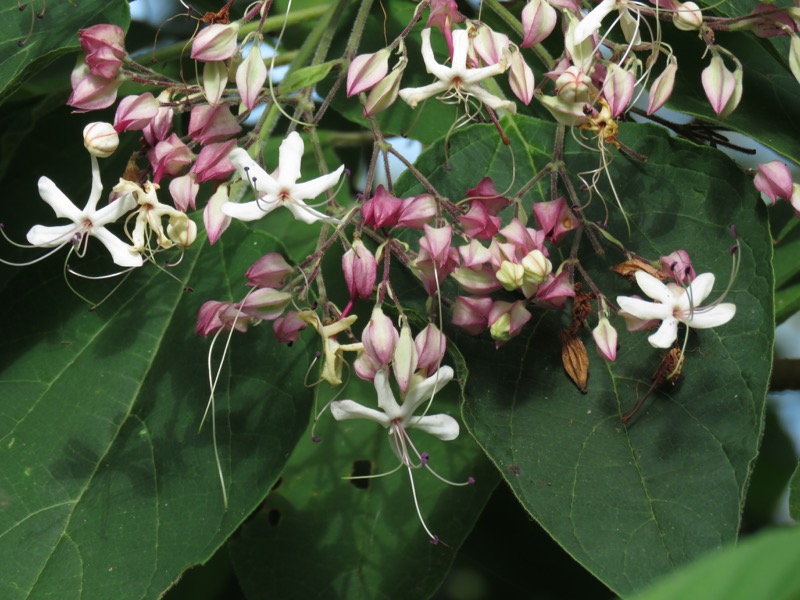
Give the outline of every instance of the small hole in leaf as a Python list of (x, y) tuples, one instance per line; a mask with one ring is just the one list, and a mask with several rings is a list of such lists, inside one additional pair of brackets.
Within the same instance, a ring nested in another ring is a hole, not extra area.
[[(351, 473), (351, 477), (362, 477), (370, 475), (372, 466), (370, 460), (357, 460), (354, 461)], [(350, 479), (351, 484), (360, 489), (369, 489), (369, 479)]]
[(269, 524), (274, 527), (280, 523), (281, 519), (281, 514), (279, 510), (275, 509), (270, 509), (267, 515), (267, 519)]

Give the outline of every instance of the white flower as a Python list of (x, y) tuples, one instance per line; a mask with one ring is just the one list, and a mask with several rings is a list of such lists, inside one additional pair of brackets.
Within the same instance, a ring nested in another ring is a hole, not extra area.
[(629, 13), (627, 0), (603, 0), (590, 11), (580, 22), (574, 31), (574, 43), (579, 44), (588, 38), (600, 29), (603, 19), (615, 9), (619, 12), (619, 21), (627, 42), (632, 45), (637, 45), (642, 42), (638, 30), (640, 16), (635, 8), (636, 18)]
[(291, 211), (295, 218), (306, 223), (311, 223), (322, 220), (336, 221), (330, 217), (305, 204), (304, 200), (311, 200), (336, 185), (344, 169), (344, 164), (334, 172), (303, 183), (296, 183), (301, 174), (300, 169), (304, 148), (303, 140), (297, 132), (292, 132), (282, 142), (279, 151), (279, 166), (271, 176), (267, 173), (242, 149), (238, 148), (231, 151), (227, 157), (236, 168), (240, 176), (254, 187), (257, 197), (255, 201), (243, 203), (226, 202), (222, 207), (222, 213), (245, 222), (259, 219), (279, 207), (284, 206)]
[(619, 307), (637, 319), (662, 321), (658, 330), (648, 338), (651, 345), (658, 348), (669, 348), (677, 337), (677, 327), (679, 322), (693, 328), (710, 328), (725, 324), (732, 319), (736, 311), (736, 306), (731, 303), (713, 303), (705, 308), (699, 305), (707, 298), (713, 287), (715, 278), (712, 273), (699, 274), (687, 288), (672, 284), (665, 285), (657, 278), (641, 270), (635, 273), (637, 283), (644, 293), (657, 302), (649, 302), (641, 299), (623, 296), (617, 297)]
[(406, 430), (411, 428), (420, 429), (444, 441), (454, 440), (459, 434), (459, 424), (453, 417), (443, 414), (419, 416), (413, 416), (417, 409), (432, 398), (435, 393), (452, 380), (454, 373), (450, 366), (442, 366), (433, 375), (423, 380), (418, 379), (410, 385), (401, 404), (397, 402), (389, 384), (388, 367), (383, 367), (377, 371), (374, 380), (380, 411), (366, 407), (352, 400), (335, 401), (331, 403), (331, 413), (336, 420), (343, 420), (363, 418), (374, 421), (388, 429), (393, 442), (393, 448), (404, 465), (411, 466), (412, 460), (406, 447)]
[(56, 226), (34, 225), (27, 234), (28, 241), (34, 246), (46, 248), (63, 246), (69, 243), (76, 243), (80, 249), (77, 253), (82, 254), (88, 236), (95, 237), (107, 248), (116, 264), (123, 267), (140, 267), (143, 263), (142, 256), (136, 252), (127, 244), (108, 231), (105, 226), (116, 221), (135, 207), (136, 203), (131, 194), (127, 194), (98, 210), (97, 206), (102, 190), (97, 156), (91, 155), (92, 169), (92, 188), (85, 208), (81, 210), (48, 178), (43, 176), (39, 180), (38, 185), (41, 198), (51, 206), (58, 217), (71, 220), (73, 224)]
[(479, 68), (467, 68), (466, 64), (469, 47), (469, 39), (467, 30), (456, 30), (452, 32), (453, 50), (451, 66), (445, 66), (435, 61), (430, 41), (431, 29), (427, 28), (422, 30), (422, 55), (427, 71), (435, 76), (439, 81), (426, 86), (415, 88), (406, 88), (399, 91), (400, 97), (414, 109), (420, 101), (447, 91), (446, 97), (453, 97), (464, 101), (470, 95), (493, 109), (504, 109), (513, 114), (517, 111), (514, 102), (504, 100), (490, 93), (479, 85), (481, 81), (507, 71), (508, 59), (505, 54), (496, 64)]

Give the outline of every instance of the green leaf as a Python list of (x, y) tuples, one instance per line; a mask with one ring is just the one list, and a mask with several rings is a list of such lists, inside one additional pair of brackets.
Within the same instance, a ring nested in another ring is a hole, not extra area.
[(672, 600), (678, 598), (685, 600), (749, 600), (755, 598), (768, 598), (772, 600), (792, 600), (800, 596), (800, 573), (796, 567), (800, 558), (800, 528), (779, 529), (759, 534), (745, 540), (739, 545), (715, 552), (637, 595), (630, 600)]
[(326, 77), (333, 67), (340, 64), (340, 60), (336, 60), (302, 68), (292, 72), (279, 84), (278, 90), (280, 94), (288, 94), (292, 92), (312, 86), (321, 81)]
[(800, 461), (798, 464), (791, 478), (790, 483), (789, 511), (792, 518), (796, 521), (800, 521)]
[[(99, 23), (117, 24), (126, 29), (130, 21), (129, 6), (125, 0), (91, 0), (52, 2), (48, 5), (42, 0), (26, 2), (26, 8), (20, 12), (17, 3), (8, 1), (0, 11), (0, 104), (29, 76), (59, 56), (79, 49), (77, 30)], [(42, 18), (35, 17), (41, 12), (45, 13)]]
[[(761, 433), (773, 337), (771, 246), (763, 206), (745, 175), (721, 153), (674, 139), (652, 126), (622, 125), (619, 139), (649, 159), (644, 164), (605, 148), (613, 162), (609, 171), (632, 226), (629, 236), (602, 174), (598, 189), (609, 196), (610, 232), (631, 250), (651, 261), (680, 247), (688, 251), (698, 272), (714, 272), (721, 292), (730, 269), (728, 223), (737, 224), (743, 263), (728, 298), (737, 304), (737, 317), (727, 325), (713, 330), (691, 331), (682, 375), (677, 385), (656, 392), (629, 428), (619, 421), (646, 391), (663, 355), (649, 346), (645, 334), (621, 332), (618, 362), (609, 366), (590, 349), (589, 394), (581, 395), (562, 371), (559, 333), (567, 322), (559, 313), (537, 311), (523, 335), (496, 352), (488, 340), (459, 336), (457, 343), (470, 367), (464, 415), (468, 427), (503, 474), (524, 506), (566, 550), (618, 594), (627, 594), (713, 548), (735, 541), (747, 482)], [(483, 176), (491, 176), (497, 188), (511, 195), (547, 164), (555, 127), (532, 119), (518, 117), (503, 121), (512, 145), (504, 147), (491, 126), (464, 128), (451, 137), (447, 155), (438, 143), (421, 156), (416, 166), (440, 193), (456, 201)], [(596, 284), (613, 302), (616, 296), (642, 293), (607, 269), (625, 258), (613, 249), (600, 258), (585, 239), (579, 256)], [(569, 142), (564, 161), (572, 174), (599, 168), (600, 156)], [(585, 216), (594, 223), (605, 218), (605, 208), (596, 195)], [(549, 189), (545, 178), (523, 201), (524, 212)], [(417, 193), (408, 176), (398, 183), (399, 193)], [(588, 327), (580, 335), (591, 346)]]
[[(444, 543), (431, 544), (416, 514), (408, 472), (404, 469), (385, 477), (356, 481), (342, 479), (354, 473), (384, 473), (397, 467), (399, 461), (391, 449), (387, 431), (374, 422), (356, 421), (335, 422), (327, 412), (323, 414), (314, 433), (322, 439), (317, 445), (311, 441), (311, 431), (297, 447), (278, 484), (254, 519), (248, 522), (230, 544), (231, 555), (241, 585), (249, 598), (423, 598), (431, 596), (444, 580), (457, 550), (467, 535), (500, 478), (477, 445), (466, 435), (445, 443), (421, 432), (409, 431), (417, 449), (431, 453), (430, 465), (442, 476), (458, 482), (475, 476), (476, 484), (465, 487), (450, 487), (422, 468), (414, 471), (414, 482), (421, 512), (428, 526)], [(340, 399), (345, 397), (373, 405), (377, 394), (372, 384), (352, 378)], [(457, 412), (455, 384), (450, 383), (437, 397), (433, 412)], [(321, 391), (330, 396), (326, 383)]]
[(776, 291), (775, 296), (776, 323), (782, 323), (800, 310), (800, 283), (788, 286)]
[[(197, 310), (206, 299), (240, 299), (246, 291), (241, 275), (248, 265), (273, 246), (266, 235), (234, 226), (216, 246), (199, 243), (185, 257), (177, 273), (195, 287), (193, 294), (151, 264), (136, 273), (94, 313), (66, 290), (58, 258), (51, 259), (42, 269), (27, 269), (10, 281), (3, 294), (3, 342), (0, 350), (2, 411), (0, 415), (0, 560), (4, 566), (0, 597), (138, 598), (159, 596), (187, 567), (206, 561), (266, 495), (307, 424), (312, 394), (301, 385), (310, 356), (303, 343), (287, 348), (272, 341), (271, 333), (257, 330), (233, 338), (217, 394), (216, 437), (230, 505), (225, 509), (214, 457), (211, 422), (198, 430), (209, 393), (206, 361), (210, 342), (194, 335)], [(100, 284), (79, 280), (73, 284), (97, 298)], [(72, 261), (72, 266), (86, 273), (97, 261)], [(224, 335), (216, 344), (215, 365), (225, 340)]]

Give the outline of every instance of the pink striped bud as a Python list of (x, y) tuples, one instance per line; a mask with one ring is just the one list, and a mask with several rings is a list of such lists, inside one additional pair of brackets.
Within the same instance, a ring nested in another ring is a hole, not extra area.
[(192, 42), (191, 58), (202, 62), (223, 61), (231, 57), (236, 51), (239, 28), (239, 22), (227, 24), (212, 24), (201, 30)]
[(493, 305), (493, 300), (489, 297), (477, 297), (457, 296), (453, 310), (452, 323), (461, 328), (471, 335), (476, 335), (485, 330), (488, 326), (488, 318)]
[(211, 335), (223, 330), (229, 331), (233, 328), (240, 332), (246, 332), (249, 324), (249, 319), (240, 316), (236, 318), (238, 311), (234, 305), (230, 302), (206, 301), (201, 307), (198, 313), (198, 318), (195, 330), (196, 334), (206, 336)]
[(510, 68), (509, 73), (509, 83), (512, 90), (516, 97), (525, 104), (530, 104), (534, 96), (535, 86), (534, 75), (531, 69), (524, 60), (520, 51), (516, 51), (511, 54)]
[(293, 272), (293, 267), (287, 263), (281, 254), (273, 252), (263, 256), (252, 265), (244, 275), (248, 280), (248, 285), (252, 286), (274, 288), (282, 288), (285, 282), (287, 276)]
[(254, 319), (265, 320), (273, 320), (279, 317), (288, 305), (291, 300), (291, 294), (275, 290), (271, 288), (257, 288), (246, 296), (238, 305), (239, 308), (243, 314)]
[(295, 342), (299, 339), (301, 331), (306, 328), (307, 323), (301, 319), (296, 311), (289, 311), (286, 315), (279, 317), (273, 321), (273, 331), (278, 342), (291, 344)]
[(418, 229), (422, 229), (436, 214), (436, 202), (434, 197), (430, 194), (426, 193), (409, 199), (404, 199), (400, 210), (398, 216), (397, 226)]
[(416, 347), (412, 338), (410, 327), (404, 318), (401, 327), (400, 335), (393, 354), (392, 366), (395, 378), (402, 393), (406, 392), (418, 365), (418, 355)]
[(191, 138), (202, 144), (206, 144), (223, 141), (239, 133), (242, 129), (237, 120), (232, 114), (227, 102), (214, 106), (206, 104), (197, 105), (191, 110), (188, 132)]
[(554, 29), (557, 22), (557, 13), (547, 0), (530, 0), (522, 10), (521, 18), (523, 30), (523, 42), (519, 45), (523, 48), (527, 48), (540, 43), (550, 35)]
[[(168, 137), (172, 129), (172, 123), (174, 116), (174, 111), (172, 107), (168, 106), (160, 106), (155, 116), (142, 131), (143, 137), (149, 146), (154, 146), (160, 141), (162, 141)], [(159, 97), (159, 101), (164, 101), (169, 102), (169, 96), (163, 95)]]
[(380, 367), (388, 365), (394, 355), (400, 336), (391, 319), (384, 314), (380, 305), (373, 308), (371, 317), (362, 334), (362, 342), (364, 346), (365, 353)]
[(429, 323), (416, 337), (414, 341), (418, 356), (418, 361), (417, 368), (425, 373), (425, 375), (435, 372), (439, 367), (445, 355), (447, 344), (446, 336), (433, 324)]
[(608, 66), (603, 88), (603, 95), (608, 103), (612, 118), (615, 118), (625, 111), (632, 100), (635, 83), (635, 78), (633, 74), (616, 64), (612, 63)]
[(566, 304), (567, 298), (575, 297), (575, 289), (568, 272), (565, 270), (554, 276), (551, 274), (544, 283), (540, 285), (536, 293), (536, 300), (555, 308), (563, 308)]
[(110, 80), (116, 77), (122, 65), (122, 60), (127, 54), (124, 47), (125, 34), (122, 28), (116, 25), (100, 24), (88, 28), (79, 30), (79, 41), (84, 52), (85, 60), (89, 67), (92, 74)]
[(209, 62), (204, 65), (202, 79), (203, 89), (207, 103), (213, 106), (219, 104), (227, 86), (228, 82), (228, 68), (226, 64), (221, 62)]
[(484, 204), (476, 201), (471, 203), (467, 213), (459, 216), (458, 219), (462, 226), (464, 234), (469, 238), (474, 238), (488, 240), (492, 238), (499, 230), (501, 222), (500, 218), (491, 214)]
[(754, 179), (754, 184), (757, 189), (768, 197), (774, 205), (777, 199), (791, 199), (793, 188), (793, 181), (791, 173), (786, 165), (779, 161), (770, 161), (772, 162), (758, 165), (758, 172)]
[(607, 361), (612, 362), (616, 360), (617, 351), (618, 335), (616, 331), (605, 316), (601, 316), (598, 325), (593, 329), (592, 334), (598, 351), (602, 358)]
[(377, 263), (373, 254), (368, 250), (360, 239), (356, 238), (353, 242), (351, 247), (342, 257), (342, 267), (346, 283), (351, 299), (366, 299), (371, 296), (377, 275)]
[(364, 107), (364, 116), (371, 116), (379, 113), (391, 106), (397, 98), (403, 74), (407, 61), (401, 59), (402, 62), (392, 70), (392, 72), (371, 89), (367, 97)]
[(160, 105), (158, 101), (149, 91), (137, 96), (128, 96), (122, 99), (119, 104), (116, 111), (114, 121), (114, 127), (117, 132), (142, 130), (149, 125), (158, 112)]
[(504, 56), (508, 49), (510, 41), (507, 35), (493, 31), (491, 28), (485, 25), (478, 25), (477, 34), (472, 39), (472, 48), (475, 52), (486, 65), (494, 65), (504, 60)]
[(87, 125), (83, 131), (84, 144), (89, 153), (99, 158), (106, 158), (112, 155), (116, 150), (119, 144), (119, 137), (116, 131), (111, 124), (104, 122), (94, 122)]
[(661, 108), (671, 95), (674, 87), (675, 77), (677, 70), (677, 61), (671, 56), (664, 70), (653, 82), (650, 89), (647, 113), (649, 115), (654, 113)]
[(187, 146), (173, 133), (165, 140), (160, 142), (153, 148), (147, 152), (147, 156), (153, 170), (153, 182), (158, 183), (164, 175), (177, 176), (188, 165), (192, 162), (194, 156)]
[(68, 105), (74, 107), (76, 113), (84, 112), (106, 108), (112, 105), (116, 99), (118, 89), (124, 81), (124, 77), (120, 75), (113, 79), (107, 79), (90, 73), (88, 65), (80, 59), (71, 74), (72, 92), (67, 102)]
[(563, 102), (572, 104), (589, 102), (590, 97), (590, 93), (593, 87), (590, 78), (577, 67), (571, 66), (556, 79), (556, 84), (558, 98)]
[(397, 225), (399, 214), (403, 204), (401, 200), (393, 196), (380, 184), (371, 198), (363, 204), (361, 210), (365, 225), (376, 228), (385, 227), (393, 227)]
[(386, 77), (389, 71), (389, 67), (388, 63), (391, 52), (387, 47), (378, 52), (370, 54), (365, 54), (357, 56), (352, 60), (348, 71), (346, 87), (347, 95), (349, 97), (370, 89), (374, 87)]
[(212, 246), (227, 228), (230, 224), (231, 218), (222, 212), (222, 207), (228, 200), (228, 187), (222, 184), (209, 199), (203, 214), (203, 218), (209, 242)]
[(191, 172), (182, 176), (174, 178), (170, 181), (168, 188), (176, 208), (182, 212), (187, 212), (188, 208), (196, 209), (196, 197), (199, 190), (199, 186), (195, 180), (195, 176)]
[(236, 140), (231, 140), (227, 142), (215, 143), (204, 146), (198, 155), (196, 161), (192, 167), (191, 172), (195, 173), (198, 183), (200, 183), (211, 180), (220, 180), (225, 179), (236, 169), (227, 157), (232, 149), (236, 147)]
[(254, 42), (250, 47), (247, 56), (237, 68), (235, 80), (243, 104), (248, 110), (252, 110), (256, 104), (267, 77), (267, 69), (261, 54), (260, 48), (260, 44)]
[(740, 100), (742, 91), (742, 72), (738, 63), (734, 73), (727, 69), (721, 56), (715, 54), (711, 59), (709, 66), (702, 71), (701, 78), (703, 87), (710, 104), (717, 115), (723, 118), (733, 112)]
[(533, 211), (537, 221), (544, 232), (547, 240), (557, 245), (559, 244), (564, 235), (576, 227), (577, 221), (567, 206), (566, 199), (562, 196), (552, 201), (535, 203), (533, 206)]
[(694, 31), (699, 29), (703, 24), (703, 15), (698, 5), (694, 2), (689, 1), (678, 5), (673, 14), (673, 21), (676, 28), (683, 31)]

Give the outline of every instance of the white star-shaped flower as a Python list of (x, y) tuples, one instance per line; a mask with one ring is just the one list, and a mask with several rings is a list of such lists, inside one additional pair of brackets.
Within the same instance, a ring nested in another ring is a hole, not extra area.
[(412, 428), (424, 431), (444, 441), (454, 440), (459, 434), (459, 424), (454, 418), (446, 414), (413, 416), (417, 409), (432, 398), (435, 393), (452, 380), (454, 373), (450, 366), (442, 366), (432, 376), (410, 385), (400, 405), (395, 398), (389, 383), (388, 366), (376, 371), (374, 383), (378, 396), (378, 405), (381, 411), (366, 407), (352, 400), (335, 401), (331, 403), (331, 413), (336, 420), (343, 420), (363, 418), (374, 421), (388, 429), (393, 441), (393, 447), (404, 465), (410, 466), (411, 459), (404, 450), (407, 446), (399, 440), (405, 440), (405, 430)]
[(309, 224), (321, 220), (336, 221), (327, 215), (305, 204), (304, 200), (311, 200), (336, 185), (345, 169), (343, 164), (334, 172), (306, 182), (296, 183), (301, 174), (300, 170), (304, 147), (303, 140), (297, 132), (292, 132), (281, 143), (279, 151), (279, 166), (271, 176), (265, 171), (241, 148), (234, 149), (227, 156), (242, 178), (250, 182), (258, 198), (254, 201), (242, 203), (226, 202), (222, 207), (222, 213), (245, 222), (259, 219), (279, 207), (284, 206), (291, 211), (295, 218)]
[(29, 230), (26, 237), (32, 245), (45, 248), (61, 247), (71, 243), (77, 244), (81, 255), (88, 236), (97, 238), (108, 250), (116, 264), (123, 267), (140, 267), (143, 263), (142, 256), (127, 244), (108, 231), (105, 226), (116, 221), (135, 207), (136, 203), (131, 194), (127, 194), (98, 210), (97, 206), (102, 190), (98, 162), (95, 156), (91, 154), (92, 168), (92, 188), (85, 208), (81, 210), (48, 178), (43, 176), (39, 180), (38, 185), (41, 198), (51, 206), (58, 217), (71, 220), (73, 224), (57, 226), (36, 225)]
[(435, 60), (430, 40), (431, 29), (427, 28), (422, 31), (422, 46), (421, 50), (426, 70), (439, 80), (427, 86), (415, 88), (406, 88), (399, 91), (399, 96), (414, 109), (420, 101), (445, 92), (445, 99), (455, 98), (461, 101), (471, 96), (493, 109), (504, 109), (513, 114), (517, 111), (514, 102), (504, 100), (490, 93), (480, 86), (480, 82), (506, 71), (509, 65), (506, 54), (496, 64), (478, 68), (468, 68), (466, 64), (470, 44), (467, 30), (456, 30), (452, 32), (453, 50), (451, 66), (442, 65)]
[(683, 323), (688, 327), (703, 329), (723, 325), (732, 319), (736, 311), (736, 306), (731, 303), (713, 303), (706, 307), (699, 306), (709, 295), (716, 279), (712, 273), (704, 273), (697, 276), (687, 288), (672, 284), (665, 285), (657, 278), (641, 270), (635, 273), (637, 283), (644, 293), (657, 302), (650, 302), (636, 298), (623, 296), (617, 297), (617, 302), (621, 309), (641, 320), (658, 320), (662, 321), (658, 330), (648, 338), (651, 345), (657, 348), (669, 348), (676, 339), (678, 323)]

